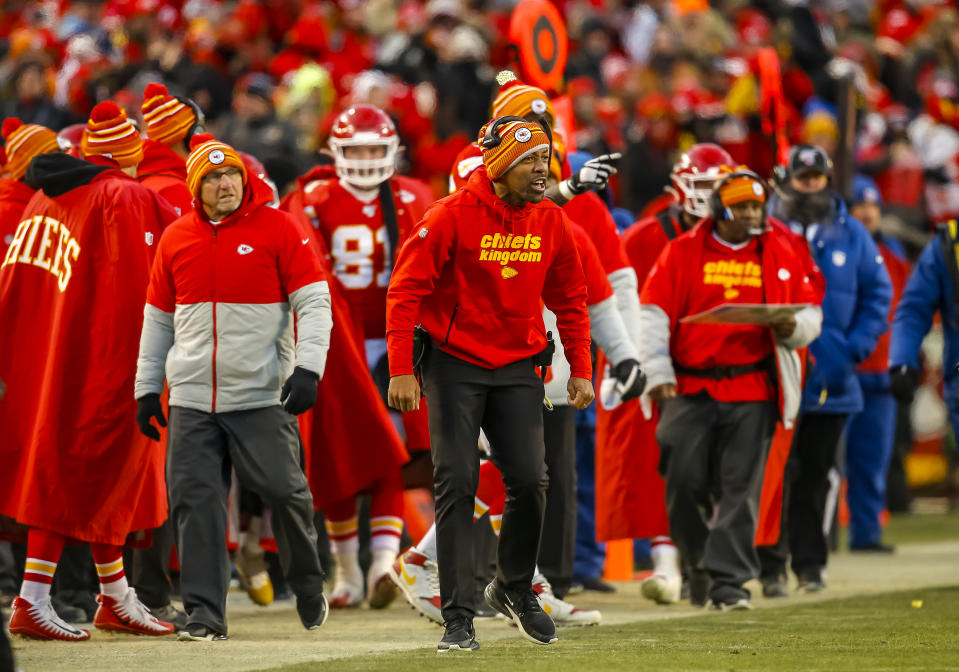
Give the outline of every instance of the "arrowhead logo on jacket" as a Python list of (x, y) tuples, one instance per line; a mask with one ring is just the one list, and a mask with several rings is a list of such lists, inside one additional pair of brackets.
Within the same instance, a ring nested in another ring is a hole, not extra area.
[(244, 244), (240, 244), (237, 249), (237, 253), (240, 255), (245, 255), (249, 254), (254, 250), (251, 246)]
[(377, 206), (374, 204), (363, 206), (362, 210), (363, 214), (368, 217), (372, 217), (375, 215)]
[(145, 235), (145, 241), (148, 246), (152, 246), (154, 241), (154, 234), (151, 232), (146, 232)]
[(508, 266), (504, 266), (501, 271), (501, 275), (503, 279), (509, 279), (518, 275), (518, 271), (513, 268)]

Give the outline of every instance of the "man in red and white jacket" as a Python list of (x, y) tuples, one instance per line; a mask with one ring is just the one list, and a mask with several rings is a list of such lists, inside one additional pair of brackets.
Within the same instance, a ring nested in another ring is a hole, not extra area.
[(546, 480), (542, 415), (543, 383), (533, 370), (533, 358), (547, 347), (540, 300), (555, 314), (572, 374), (567, 385), (570, 405), (583, 409), (593, 400), (585, 278), (567, 218), (555, 204), (544, 202), (551, 145), (542, 125), (507, 116), (490, 123), (483, 134), (484, 167), (477, 168), (465, 188), (433, 205), (401, 250), (390, 284), (387, 301), (387, 336), (390, 366), (389, 404), (405, 412), (419, 407), (420, 389), (414, 374), (414, 326), (421, 324), (434, 344), (423, 363), (424, 387), (428, 401), (437, 515), (437, 546), (445, 634), (437, 649), (478, 649), (473, 628), (472, 514), (479, 467), (477, 444), (481, 426), (490, 439), (492, 460), (502, 472), (507, 492), (495, 578), (485, 590), (488, 603), (513, 620), (527, 639), (544, 645), (556, 641), (555, 626), (542, 609), (531, 586), (543, 520)]
[[(225, 463), (231, 463), (241, 484), (260, 495), (272, 510), (273, 528), (289, 582), (297, 597), (297, 610), (305, 628), (314, 629), (325, 621), (328, 606), (321, 590), (324, 576), (317, 554), (311, 493), (300, 464), (300, 444), (295, 416), (314, 406), (317, 382), (324, 372), (332, 323), (327, 279), (307, 239), (303, 240), (292, 216), (269, 207), (274, 195), (265, 182), (249, 178), (237, 151), (205, 134), (192, 138), (193, 149), (187, 161), (187, 183), (195, 197), (196, 209), (167, 228), (160, 242), (147, 294), (135, 389), (138, 406), (137, 417), (144, 435), (159, 438), (151, 419), (165, 424), (159, 397), (167, 377), (171, 412), (168, 440), (168, 487), (181, 564), (181, 590), (189, 621), (179, 637), (185, 640), (226, 639), (227, 552), (223, 543), (227, 525)], [(296, 344), (291, 311), (296, 313)]]
[[(669, 243), (651, 270), (640, 296), (642, 338), (639, 355), (648, 380), (649, 396), (661, 406), (656, 434), (661, 452), (660, 468), (666, 480), (666, 500), (670, 529), (690, 576), (690, 599), (702, 605), (708, 595), (716, 609), (750, 609), (749, 592), (742, 585), (759, 574), (759, 562), (754, 543), (766, 459), (778, 417), (790, 428), (799, 408), (802, 370), (795, 349), (809, 344), (819, 333), (822, 317), (818, 305), (820, 297), (804, 257), (795, 251), (793, 241), (766, 220), (764, 183), (753, 171), (738, 170), (721, 179), (713, 195), (711, 217)], [(726, 304), (810, 304), (794, 315), (780, 315), (765, 323), (686, 322), (682, 319)], [(710, 524), (710, 510), (718, 511)]]

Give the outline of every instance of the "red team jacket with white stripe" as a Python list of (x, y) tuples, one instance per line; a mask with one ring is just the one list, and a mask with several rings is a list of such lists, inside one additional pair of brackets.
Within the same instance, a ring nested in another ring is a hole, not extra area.
[[(323, 376), (331, 325), (328, 282), (308, 238), (304, 238), (292, 216), (267, 206), (274, 194), (264, 182), (251, 178), (245, 190), (243, 205), (221, 223), (213, 225), (199, 207), (170, 226), (161, 239), (148, 288), (134, 396), (162, 392), (164, 376), (169, 382), (170, 404), (208, 412), (225, 412), (279, 405), (281, 386), (296, 365)], [(297, 313), (297, 339), (294, 349), (292, 310)]]

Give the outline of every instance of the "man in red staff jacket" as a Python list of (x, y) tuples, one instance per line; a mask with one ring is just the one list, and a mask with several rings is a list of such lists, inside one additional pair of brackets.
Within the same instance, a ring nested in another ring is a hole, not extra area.
[(546, 483), (542, 411), (544, 386), (534, 370), (534, 358), (546, 348), (540, 300), (555, 314), (572, 375), (567, 385), (570, 405), (583, 409), (593, 400), (585, 280), (568, 219), (556, 205), (545, 201), (551, 142), (543, 126), (514, 117), (500, 117), (481, 130), (484, 166), (476, 170), (465, 187), (433, 205), (401, 250), (388, 291), (387, 336), (391, 378), (388, 401), (404, 413), (419, 407), (420, 389), (414, 373), (414, 326), (421, 323), (433, 344), (422, 363), (424, 389), (428, 403), (436, 505), (438, 563), (445, 633), (438, 651), (477, 649), (473, 621), (472, 515), (479, 470), (477, 443), (481, 426), (491, 441), (492, 459), (503, 474), (507, 497), (498, 549), (498, 570), (485, 592), (488, 603), (513, 621), (528, 640), (545, 645), (556, 640), (555, 625), (539, 604), (531, 585), (544, 516)]
[[(711, 216), (666, 246), (649, 275), (640, 297), (643, 340), (639, 352), (652, 398), (661, 407), (656, 435), (661, 451), (660, 468), (665, 478), (670, 531), (690, 574), (690, 598), (695, 603), (704, 603), (708, 595), (715, 609), (750, 609), (749, 593), (742, 585), (759, 574), (759, 562), (754, 545), (765, 462), (778, 418), (788, 427), (798, 411), (801, 381), (800, 363), (794, 349), (809, 344), (819, 333), (822, 311), (811, 305), (792, 316), (778, 317), (766, 324), (684, 323), (681, 319), (727, 304), (815, 304), (818, 296), (804, 260), (777, 227), (770, 226), (765, 215), (766, 186), (753, 171), (741, 170), (727, 174), (714, 190)], [(708, 525), (713, 508), (717, 514), (712, 525)]]

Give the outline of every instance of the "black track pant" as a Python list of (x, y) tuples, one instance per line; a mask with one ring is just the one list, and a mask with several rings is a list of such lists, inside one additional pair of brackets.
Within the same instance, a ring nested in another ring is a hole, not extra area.
[(181, 567), (181, 593), (189, 624), (199, 623), (226, 634), (225, 606), (229, 581), (229, 560), (225, 542), (227, 530), (227, 497), (233, 468), (241, 485), (258, 494), (272, 510), (272, 524), (284, 573), (296, 596), (312, 597), (322, 592), (324, 575), (317, 553), (317, 533), (313, 523), (313, 499), (300, 464), (300, 449), (296, 420), (279, 406), (217, 414), (171, 406), (168, 441), (167, 476), (171, 510)]
[(827, 541), (823, 530), (827, 498), (830, 487), (827, 475), (836, 462), (838, 444), (847, 418), (847, 414), (803, 413), (799, 418), (784, 478), (783, 494), (784, 500), (780, 540), (775, 546), (759, 547), (763, 576), (785, 575), (787, 556), (791, 555), (791, 567), (797, 575), (821, 571), (826, 565), (828, 553)]
[(425, 361), (423, 374), (424, 392), (428, 401), (436, 514), (437, 552), (443, 617), (447, 621), (457, 616), (474, 616), (473, 578), (474, 572), (472, 523), (479, 468), (478, 438), (481, 426), (489, 438), (493, 461), (502, 473), (506, 491), (506, 499), (497, 554), (497, 581), (510, 590), (530, 590), (542, 530), (547, 482), (542, 417), (543, 383), (535, 373), (531, 359), (526, 359), (492, 370), (473, 365), (434, 348)]
[(661, 450), (660, 470), (666, 479), (666, 497), (671, 534), (686, 564), (695, 572), (707, 572), (711, 580), (709, 596), (713, 601), (730, 603), (750, 596), (743, 584), (759, 575), (759, 563), (754, 544), (765, 464), (775, 427), (776, 411), (772, 402), (719, 402), (704, 394), (667, 399), (661, 406), (656, 436)]
[(575, 429), (575, 409), (569, 406), (555, 406), (553, 411), (544, 411), (545, 457), (549, 482), (547, 487), (545, 517), (538, 563), (541, 573), (548, 579), (556, 596), (562, 598), (567, 594), (572, 581), (577, 517), (577, 485)]

